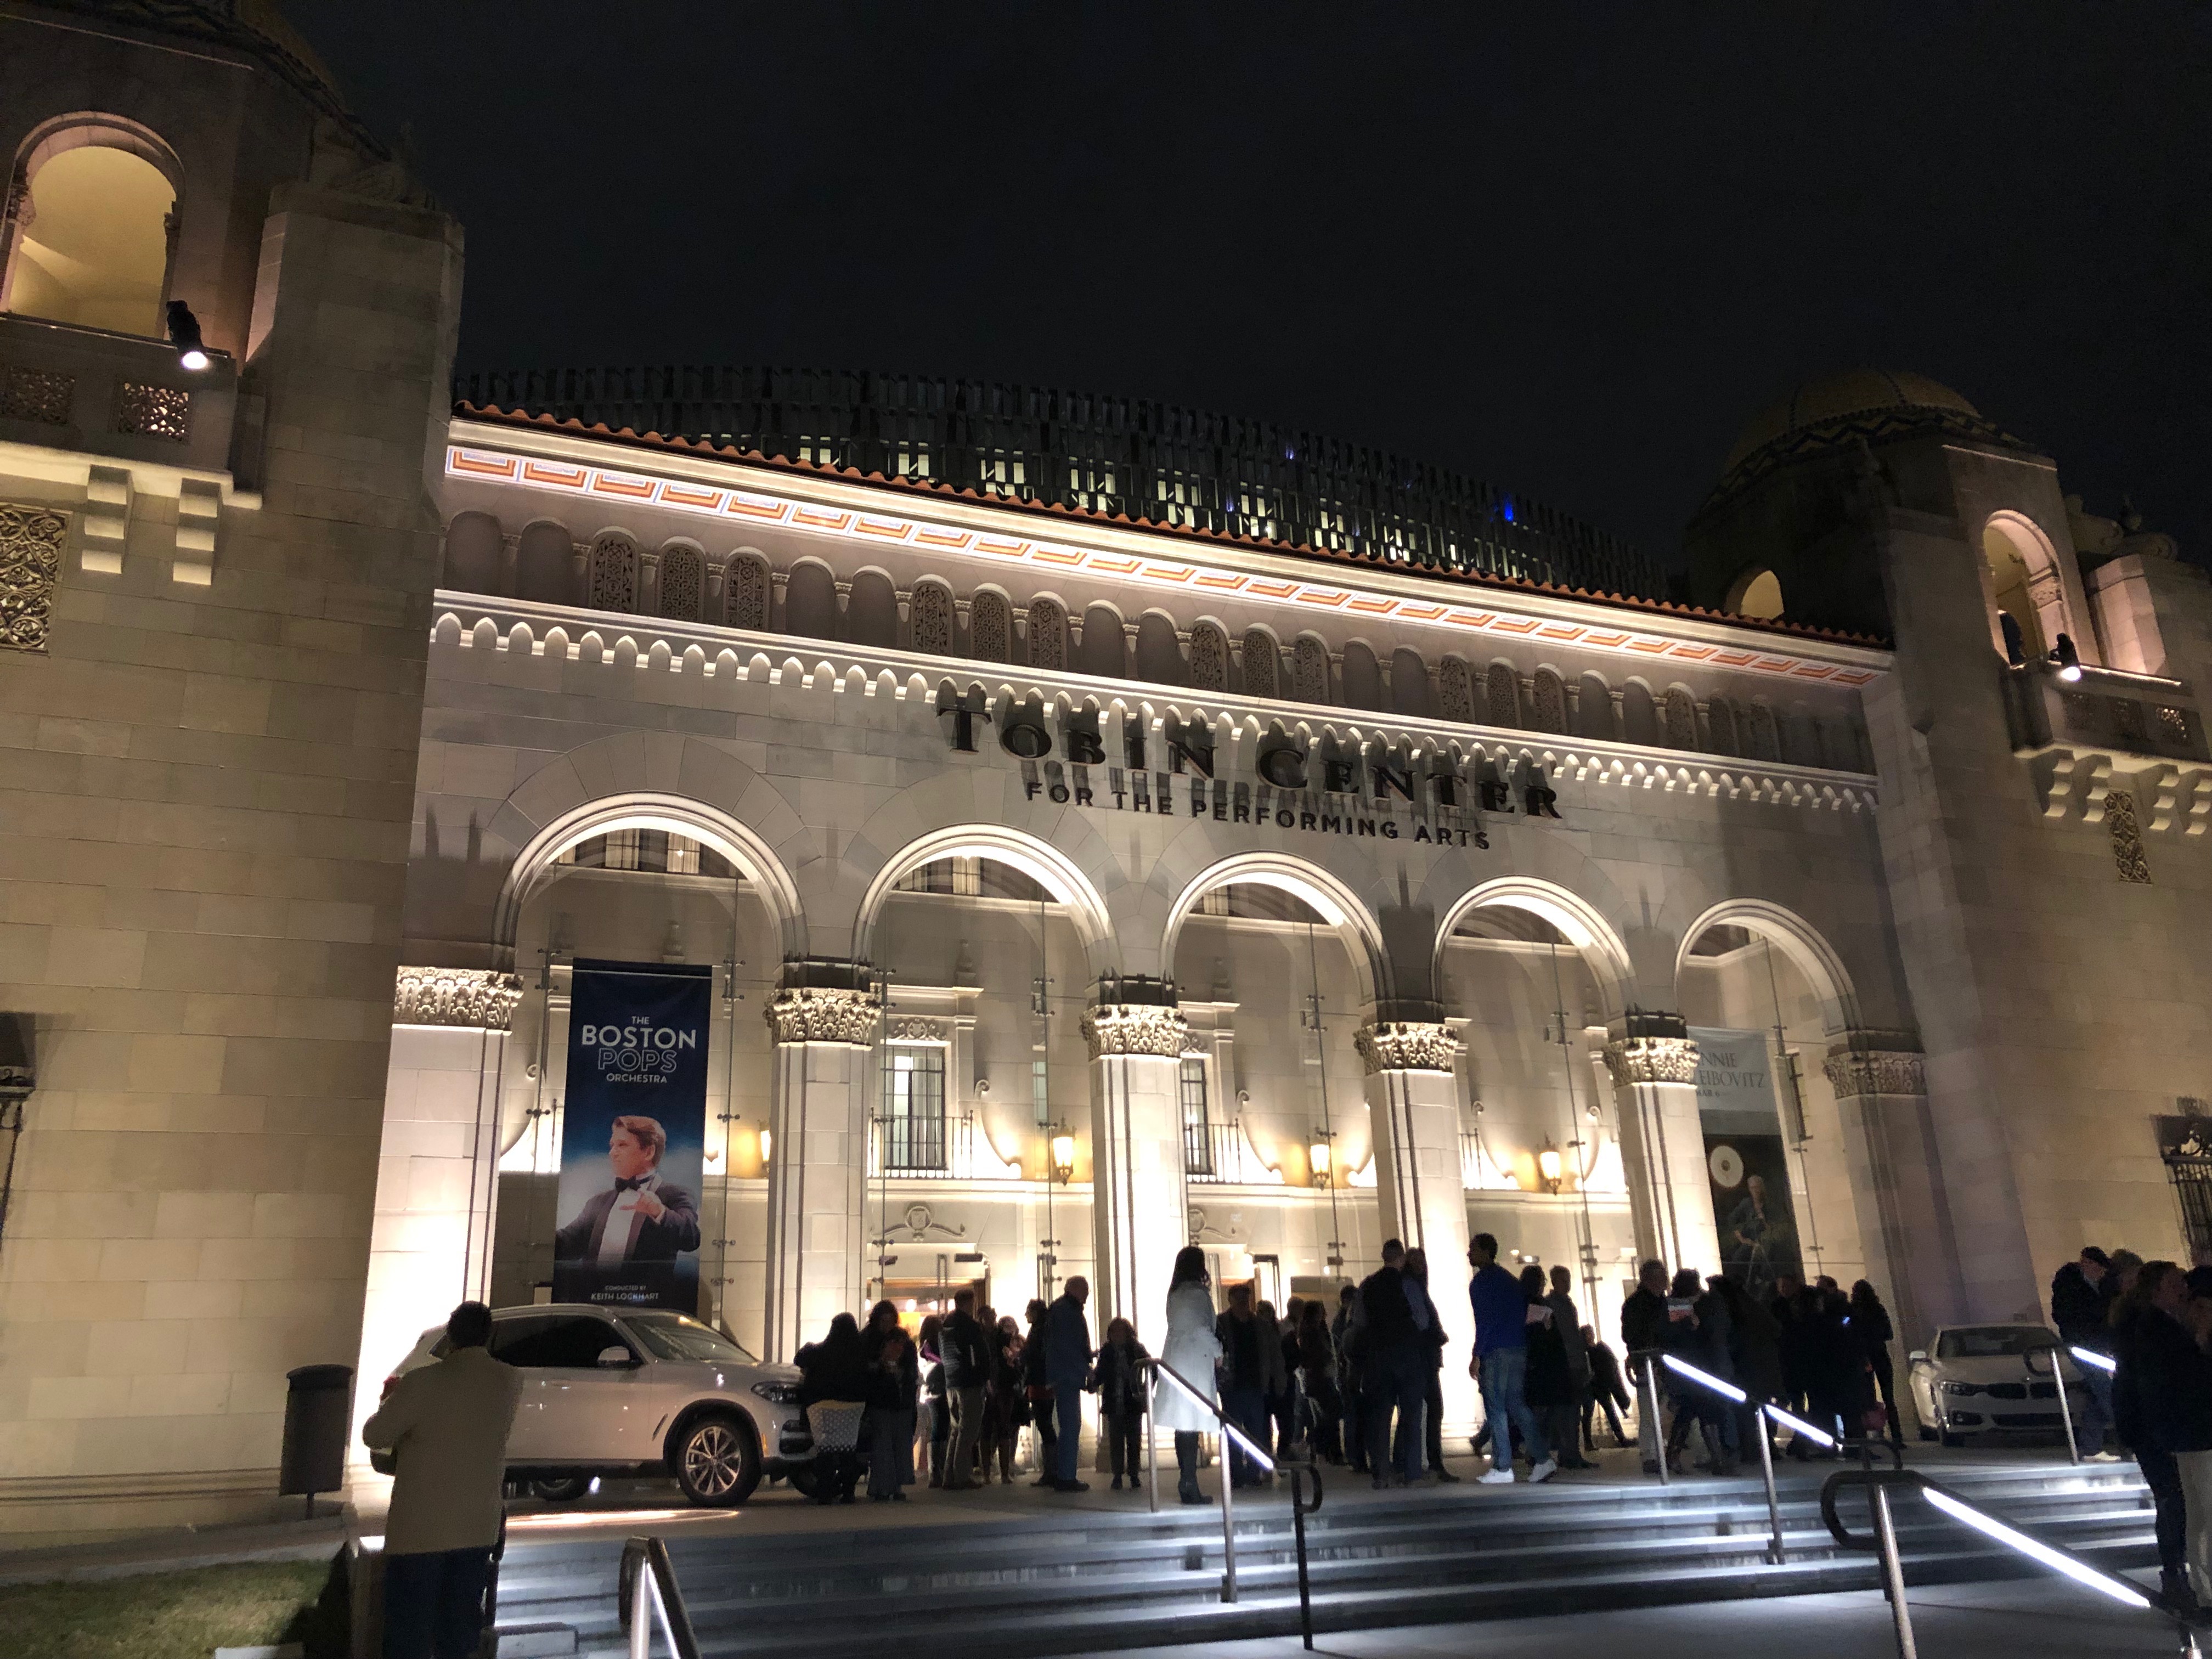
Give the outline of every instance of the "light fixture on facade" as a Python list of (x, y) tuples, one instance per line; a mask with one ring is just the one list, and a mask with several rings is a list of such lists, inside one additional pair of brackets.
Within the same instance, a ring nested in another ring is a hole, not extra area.
[(1054, 1181), (1064, 1185), (1071, 1182), (1074, 1169), (1075, 1153), (1075, 1139), (1072, 1133), (1060, 1127), (1051, 1135), (1049, 1142), (1052, 1176)]
[(2082, 668), (2076, 647), (2069, 635), (2063, 632), (2057, 635), (2049, 659), (2056, 667), (2057, 678), (2069, 684), (2079, 682), (2082, 676)]
[(769, 1165), (772, 1154), (772, 1132), (764, 1128), (761, 1131), (759, 1139), (761, 1162), (764, 1170)]
[(1327, 1188), (1333, 1183), (1333, 1156), (1328, 1131), (1316, 1131), (1309, 1147), (1310, 1183), (1316, 1188)]
[(211, 362), (204, 346), (200, 325), (187, 304), (181, 301), (171, 301), (167, 307), (167, 332), (170, 343), (179, 350), (179, 365), (187, 372), (197, 373), (205, 370)]
[(1539, 1174), (1549, 1191), (1555, 1194), (1559, 1191), (1563, 1176), (1563, 1159), (1558, 1149), (1548, 1138), (1536, 1159)]

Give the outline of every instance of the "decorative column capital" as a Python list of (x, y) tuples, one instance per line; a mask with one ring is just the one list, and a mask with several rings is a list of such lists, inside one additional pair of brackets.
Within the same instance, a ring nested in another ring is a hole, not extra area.
[(1381, 1022), (1359, 1029), (1355, 1036), (1355, 1047), (1369, 1075), (1388, 1071), (1452, 1072), (1460, 1046), (1458, 1039), (1446, 1024), (1423, 1022)]
[(765, 1009), (765, 1018), (777, 1043), (820, 1042), (867, 1046), (872, 1042), (879, 1013), (878, 1000), (871, 993), (858, 988), (828, 987), (787, 987), (778, 991)]
[(522, 983), (518, 975), (490, 969), (465, 969), (401, 965), (397, 970), (393, 1009), (393, 1023), (505, 1031), (511, 1030), (513, 1017), (522, 995)]
[(1662, 1084), (1695, 1085), (1699, 1054), (1696, 1042), (1686, 1036), (1632, 1036), (1609, 1041), (1603, 1052), (1605, 1060), (1616, 1085)]
[(1189, 1039), (1188, 1022), (1178, 1007), (1158, 1004), (1105, 1003), (1091, 1006), (1082, 1017), (1080, 1026), (1091, 1060), (1115, 1055), (1146, 1055), (1180, 1060)]
[(1875, 1095), (1925, 1095), (1926, 1085), (1923, 1054), (1916, 1049), (1876, 1045), (1880, 1036), (1891, 1034), (1854, 1034), (1832, 1048), (1824, 1062), (1824, 1072), (1839, 1101)]

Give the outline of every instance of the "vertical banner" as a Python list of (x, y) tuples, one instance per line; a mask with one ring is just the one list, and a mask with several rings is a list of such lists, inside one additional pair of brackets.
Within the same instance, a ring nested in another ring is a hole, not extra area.
[(696, 1311), (711, 967), (637, 964), (580, 959), (574, 964), (554, 1262), (554, 1300)]
[(1761, 1302), (1771, 1296), (1778, 1276), (1803, 1277), (1780, 1115), (1773, 1085), (1771, 1061), (1765, 1030), (1690, 1027), (1688, 1034), (1699, 1047), (1697, 1097), (1723, 1273)]

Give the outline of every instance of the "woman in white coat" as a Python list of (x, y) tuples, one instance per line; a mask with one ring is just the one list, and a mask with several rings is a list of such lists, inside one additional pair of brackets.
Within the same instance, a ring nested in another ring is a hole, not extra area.
[[(1183, 1248), (1176, 1258), (1166, 1303), (1166, 1335), (1160, 1359), (1212, 1402), (1215, 1397), (1216, 1364), (1223, 1352), (1216, 1331), (1216, 1315), (1203, 1252), (1194, 1246)], [(1215, 1419), (1171, 1382), (1163, 1382), (1155, 1392), (1155, 1428), (1174, 1430), (1181, 1501), (1200, 1505), (1212, 1501), (1200, 1489), (1197, 1479), (1200, 1434), (1217, 1428)]]

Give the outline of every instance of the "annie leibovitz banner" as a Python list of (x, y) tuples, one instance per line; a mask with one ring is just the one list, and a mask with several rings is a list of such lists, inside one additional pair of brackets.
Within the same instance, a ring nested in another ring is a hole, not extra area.
[(555, 1300), (696, 1312), (711, 967), (578, 960), (574, 964), (554, 1265)]
[(1698, 1103), (1723, 1273), (1762, 1302), (1771, 1295), (1778, 1276), (1803, 1276), (1768, 1035), (1765, 1030), (1690, 1027), (1687, 1034), (1698, 1044)]

